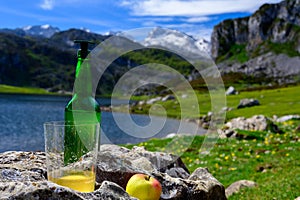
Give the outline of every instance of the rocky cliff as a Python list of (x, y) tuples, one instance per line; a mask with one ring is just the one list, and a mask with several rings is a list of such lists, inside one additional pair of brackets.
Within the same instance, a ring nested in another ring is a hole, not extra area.
[(255, 13), (248, 17), (226, 20), (215, 26), (211, 38), (212, 52), (212, 56), (216, 61), (223, 72), (240, 72), (255, 76), (263, 76), (276, 79), (279, 82), (292, 82), (299, 78), (300, 68), (299, 64), (300, 48), (300, 0), (287, 0), (277, 4), (266, 4), (260, 7)]

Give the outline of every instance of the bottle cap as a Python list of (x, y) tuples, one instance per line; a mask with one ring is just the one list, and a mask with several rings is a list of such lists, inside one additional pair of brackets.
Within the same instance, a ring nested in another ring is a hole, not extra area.
[(84, 40), (74, 40), (74, 43), (76, 43), (80, 44), (80, 49), (78, 51), (78, 56), (84, 59), (86, 58), (90, 51), (88, 49), (88, 45), (91, 44), (95, 44), (95, 42)]

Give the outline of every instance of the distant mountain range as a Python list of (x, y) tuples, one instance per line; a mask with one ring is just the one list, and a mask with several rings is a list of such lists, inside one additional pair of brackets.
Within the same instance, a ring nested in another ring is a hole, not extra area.
[(204, 39), (201, 39), (197, 40), (190, 36), (176, 30), (166, 29), (158, 27), (157, 27), (152, 30), (149, 33), (142, 43), (145, 46), (158, 46), (167, 47), (170, 49), (176, 49), (180, 51), (185, 51), (193, 53), (197, 53), (200, 51), (198, 50), (203, 51), (209, 53), (210, 53), (210, 43)]
[[(300, 7), (300, 0), (287, 0), (277, 4), (265, 4), (251, 16), (243, 18), (226, 20), (215, 26), (212, 34), (211, 41), (199, 40), (178, 31), (157, 27), (150, 31), (147, 37), (138, 45), (148, 47), (162, 46), (177, 50), (184, 53), (203, 51), (209, 53), (216, 62), (222, 74), (241, 73), (249, 77), (260, 77), (265, 82), (287, 83), (300, 81), (300, 17), (299, 13)], [(0, 84), (6, 84), (20, 86), (28, 86), (46, 88), (52, 91), (71, 91), (73, 86), (76, 61), (76, 50), (78, 46), (73, 44), (75, 39), (85, 39), (99, 43), (111, 36), (93, 33), (85, 29), (71, 29), (63, 31), (49, 25), (31, 26), (14, 29), (0, 29)], [(171, 66), (191, 80), (196, 79), (195, 70), (188, 62), (183, 62), (174, 54), (153, 49), (149, 49), (138, 52), (133, 52), (120, 57), (111, 64), (100, 81), (99, 94), (106, 94), (112, 90), (114, 85), (123, 74), (131, 68), (146, 63), (159, 63)], [(119, 33), (109, 33), (114, 35)], [(136, 43), (133, 39), (131, 43)]]
[[(0, 29), (0, 51), (1, 55), (0, 64), (0, 84), (5, 84), (21, 86), (29, 86), (46, 88), (52, 91), (71, 91), (73, 86), (76, 61), (76, 49), (80, 47), (74, 44), (74, 39), (83, 39), (93, 41), (97, 44), (111, 36), (112, 35), (102, 35), (90, 32), (91, 31), (80, 29), (71, 29), (63, 31), (49, 25), (43, 25), (41, 26), (28, 26), (23, 28), (11, 29)], [(176, 55), (158, 50), (149, 49), (142, 52), (134, 52), (129, 55), (122, 56), (113, 63), (111, 65), (100, 81), (98, 93), (105, 94), (112, 90), (114, 85), (121, 76), (132, 67), (151, 62), (165, 64), (173, 67), (183, 74), (187, 76), (193, 71), (190, 65), (179, 60)], [(185, 51), (189, 51), (193, 52), (201, 50), (208, 51), (208, 42), (204, 40), (198, 41), (187, 35), (174, 30), (165, 29), (157, 27), (150, 32), (148, 36), (140, 45), (141, 47), (146, 46), (162, 46), (167, 48), (176, 49), (181, 48), (184, 44)], [(168, 60), (171, 56), (173, 59)], [(170, 55), (165, 57), (168, 53)]]
[(47, 24), (40, 26), (39, 25), (31, 26), (26, 26), (22, 28), (10, 29), (0, 29), (0, 32), (7, 33), (11, 33), (15, 34), (19, 36), (33, 36), (37, 37), (39, 36), (45, 38), (49, 38), (55, 34), (56, 33), (61, 31), (57, 28)]

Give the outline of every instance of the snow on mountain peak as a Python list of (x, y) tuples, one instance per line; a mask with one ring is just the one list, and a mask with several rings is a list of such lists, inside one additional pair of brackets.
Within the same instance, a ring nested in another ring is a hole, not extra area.
[(23, 27), (22, 29), (25, 33), (26, 35), (39, 36), (49, 38), (54, 34), (57, 32), (59, 32), (59, 29), (48, 24), (44, 24), (46, 25), (27, 26)]
[(171, 50), (175, 50), (179, 51), (183, 50), (186, 53), (190, 52), (191, 53), (197, 54), (206, 53), (206, 54), (210, 52), (209, 42), (203, 39), (196, 40), (193, 37), (181, 32), (176, 30), (166, 29), (158, 27), (157, 27), (151, 30), (148, 35), (143, 42), (143, 45), (148, 46), (158, 46), (165, 47)]
[(79, 29), (88, 33), (91, 33), (90, 29), (89, 29), (82, 27)]
[(44, 29), (49, 29), (50, 27), (50, 25), (48, 24), (44, 24), (46, 25), (41, 25), (41, 28)]
[(30, 30), (32, 27), (33, 26), (26, 26), (22, 28), (24, 31)]

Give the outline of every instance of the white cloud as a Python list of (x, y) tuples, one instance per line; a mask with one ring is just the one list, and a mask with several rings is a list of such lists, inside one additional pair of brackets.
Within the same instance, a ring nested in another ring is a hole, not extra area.
[(43, 1), (40, 5), (41, 8), (45, 10), (52, 10), (55, 4), (55, 0), (43, 0)]
[(277, 3), (282, 0), (262, 0), (258, 1), (252, 0), (199, 0), (123, 0), (121, 5), (130, 9), (133, 15), (140, 16), (204, 16), (209, 15), (226, 13), (235, 12), (251, 12), (255, 10), (260, 6), (265, 3)]
[(45, 10), (51, 10), (55, 7), (62, 6), (78, 6), (90, 4), (94, 4), (95, 5), (101, 1), (95, 0), (42, 0), (42, 2), (43, 3), (39, 4), (39, 7)]
[(205, 16), (202, 16), (198, 17), (191, 17), (185, 20), (186, 22), (193, 23), (204, 22), (209, 21), (212, 19), (210, 18)]
[(149, 22), (147, 21), (156, 22), (165, 22), (165, 23), (174, 21), (175, 19), (172, 17), (132, 17), (134, 18), (129, 18), (130, 21), (137, 22)]

